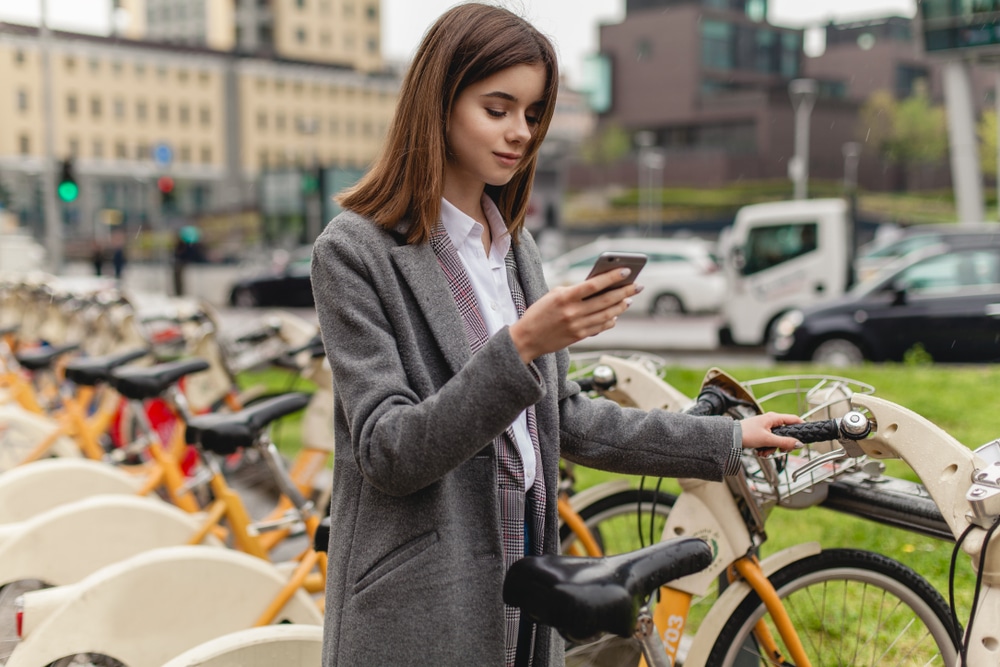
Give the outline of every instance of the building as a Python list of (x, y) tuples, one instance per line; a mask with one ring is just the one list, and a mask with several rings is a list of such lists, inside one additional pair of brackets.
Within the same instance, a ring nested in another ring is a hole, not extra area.
[[(50, 42), (52, 156), (57, 160), (71, 160), (80, 188), (80, 198), (61, 207), (65, 238), (106, 236), (109, 222), (135, 229), (165, 228), (180, 224), (203, 212), (261, 207), (264, 196), (260, 183), (270, 175), (285, 174), (284, 183), (323, 167), (330, 173), (356, 174), (375, 157), (392, 113), (398, 89), (398, 77), (392, 73), (363, 71), (350, 66), (211, 49), (203, 46), (162, 43), (52, 31)], [(9, 208), (41, 238), (42, 218), (41, 176), (46, 166), (47, 145), (42, 46), (38, 28), (0, 23), (0, 87), (7, 102), (0, 105), (0, 198), (5, 192)], [(302, 228), (307, 211), (299, 204), (271, 204), (271, 212)], [(157, 183), (166, 175), (175, 186), (168, 196), (161, 195)], [(322, 209), (312, 212), (314, 232)]]
[(261, 55), (285, 59), (343, 65), (366, 72), (382, 70), (380, 14), (380, 0), (132, 0), (130, 26), (135, 26), (131, 36), (145, 39)]
[[(601, 126), (616, 124), (635, 136), (648, 136), (664, 156), (663, 184), (711, 187), (738, 181), (786, 179), (794, 149), (794, 113), (789, 96), (789, 85), (794, 79), (811, 78), (818, 82), (818, 98), (812, 111), (809, 172), (812, 179), (841, 180), (845, 172), (844, 145), (864, 138), (858, 124), (860, 109), (874, 90), (887, 89), (900, 98), (910, 95), (917, 80), (928, 80), (934, 100), (943, 100), (938, 64), (927, 57), (909, 19), (900, 17), (825, 26), (826, 51), (818, 57), (807, 57), (803, 50), (805, 30), (768, 24), (766, 0), (626, 0), (626, 17), (619, 23), (600, 26), (600, 52), (610, 66), (611, 105), (600, 117)], [(872, 189), (893, 189), (901, 181), (872, 151), (862, 151), (859, 176), (862, 185)], [(577, 187), (604, 182), (637, 183), (638, 169), (634, 161), (596, 174), (593, 169), (574, 168), (571, 179)], [(974, 74), (977, 100), (992, 105), (993, 75)], [(948, 186), (946, 172), (930, 184)]]

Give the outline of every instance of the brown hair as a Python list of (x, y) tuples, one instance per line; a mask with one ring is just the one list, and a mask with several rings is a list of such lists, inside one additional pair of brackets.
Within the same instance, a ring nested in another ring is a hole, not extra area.
[(427, 32), (402, 83), (395, 114), (379, 157), (358, 184), (341, 194), (337, 200), (343, 207), (369, 217), (382, 227), (391, 228), (406, 217), (410, 223), (406, 239), (411, 243), (424, 242), (439, 218), (447, 153), (446, 128), (454, 102), (465, 88), (512, 66), (541, 64), (546, 70), (546, 83), (539, 123), (525, 154), (521, 168), (508, 183), (502, 186), (487, 186), (486, 191), (496, 203), (514, 240), (523, 225), (528, 206), (539, 147), (548, 129), (554, 110), (558, 84), (558, 66), (554, 49), (549, 40), (524, 19), (503, 8), (470, 2), (446, 11)]

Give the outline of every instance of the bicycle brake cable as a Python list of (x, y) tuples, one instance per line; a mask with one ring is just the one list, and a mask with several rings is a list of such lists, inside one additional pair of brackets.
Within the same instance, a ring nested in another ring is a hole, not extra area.
[(1000, 517), (998, 517), (986, 532), (980, 554), (980, 558), (979, 567), (977, 572), (972, 605), (970, 612), (969, 619), (961, 645), (962, 659), (961, 667), (966, 667), (967, 661), (968, 643), (972, 636), (971, 632), (981, 592), (983, 573), (986, 566), (986, 560), (987, 552), (991, 538), (1000, 525)]
[(966, 658), (965, 644), (957, 614), (957, 609), (955, 599), (955, 580), (957, 557), (962, 545), (969, 534), (976, 524), (970, 524), (961, 534), (958, 538), (953, 549), (949, 569), (949, 578), (948, 582), (949, 586), (949, 604), (953, 628), (954, 639), (959, 643), (959, 649), (960, 667), (964, 667)]

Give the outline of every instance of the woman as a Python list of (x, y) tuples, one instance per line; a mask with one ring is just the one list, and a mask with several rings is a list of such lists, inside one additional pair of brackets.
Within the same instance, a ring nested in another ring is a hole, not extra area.
[(553, 114), (559, 77), (553, 46), (527, 22), (502, 8), (467, 3), (449, 10), (428, 31), (404, 80), (383, 153), (360, 183), (338, 199), (346, 211), (331, 222), (315, 244), (312, 279), (320, 325), (334, 375), (336, 437), (324, 665), (562, 665), (562, 641), (550, 629), (521, 622), (517, 610), (502, 605), (502, 581), (508, 565), (525, 554), (558, 550), (556, 498), (559, 457), (616, 472), (719, 479), (739, 446), (792, 448), (796, 441), (771, 435), (770, 426), (800, 421), (791, 415), (767, 415), (743, 421), (741, 434), (732, 420), (623, 409), (611, 402), (586, 398), (567, 377), (568, 345), (612, 327), (640, 286), (629, 285), (586, 299), (622, 279), (617, 271), (547, 293), (537, 249), (523, 226), (539, 147)]

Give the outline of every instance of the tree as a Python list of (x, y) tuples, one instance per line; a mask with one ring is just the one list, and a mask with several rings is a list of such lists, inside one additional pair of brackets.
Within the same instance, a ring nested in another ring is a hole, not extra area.
[(581, 147), (581, 157), (586, 164), (595, 165), (611, 165), (625, 157), (632, 149), (631, 135), (619, 125), (614, 123), (609, 123), (604, 125), (587, 139)]
[(942, 106), (931, 103), (926, 86), (919, 81), (910, 96), (901, 101), (896, 99), (887, 91), (878, 91), (871, 96), (861, 111), (862, 125), (860, 131), (862, 141), (874, 147), (884, 159), (903, 168), (904, 178), (911, 169), (940, 161), (947, 154), (948, 144), (945, 112)]
[(995, 111), (985, 111), (978, 124), (977, 131), (979, 139), (981, 169), (984, 175), (995, 176), (998, 170), (997, 123), (997, 115)]

